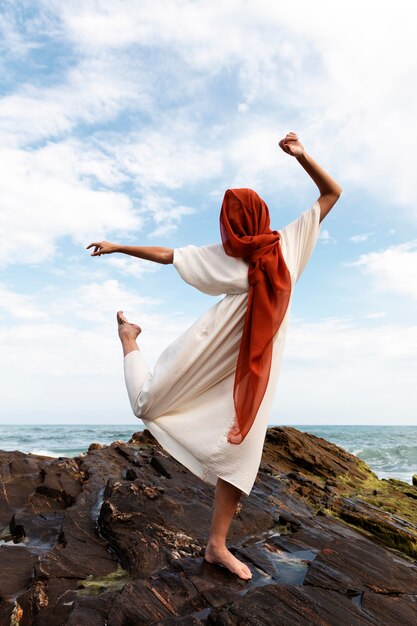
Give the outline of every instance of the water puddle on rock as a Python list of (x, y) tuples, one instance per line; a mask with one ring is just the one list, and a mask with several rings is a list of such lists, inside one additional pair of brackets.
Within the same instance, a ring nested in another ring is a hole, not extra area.
[(98, 526), (98, 520), (100, 513), (104, 500), (104, 493), (105, 489), (104, 487), (100, 489), (99, 489), (97, 493), (97, 498), (95, 503), (91, 508), (91, 513), (90, 511), (91, 518), (96, 527)]
[[(302, 585), (310, 564), (316, 557), (317, 551), (309, 549), (303, 549), (295, 550), (291, 547), (287, 550), (281, 548), (273, 543), (273, 538), (281, 535), (276, 532), (266, 534), (261, 540), (249, 545), (242, 546), (234, 551), (235, 555), (251, 566), (252, 571), (255, 570), (250, 587), (264, 586), (277, 582), (281, 584), (292, 585)], [(240, 593), (246, 593), (246, 590)]]

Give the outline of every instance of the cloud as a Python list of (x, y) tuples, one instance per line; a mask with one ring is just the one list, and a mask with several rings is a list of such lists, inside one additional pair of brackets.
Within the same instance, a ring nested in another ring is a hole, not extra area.
[(189, 184), (196, 184), (203, 180), (213, 178), (219, 175), (222, 169), (222, 157), (219, 149), (212, 149), (207, 144), (198, 142), (198, 128), (195, 124), (178, 119), (167, 120), (162, 116), (160, 131), (149, 128), (141, 132), (132, 132), (128, 138), (113, 140), (110, 145), (107, 137), (101, 142), (103, 147), (112, 152), (113, 156), (121, 170), (129, 175), (137, 188), (144, 190), (161, 188), (166, 189), (177, 189)]
[(36, 319), (47, 320), (49, 317), (48, 313), (41, 308), (35, 301), (35, 297), (24, 294), (17, 293), (0, 284), (0, 311), (7, 312), (14, 318), (27, 320)]
[(373, 233), (371, 232), (367, 232), (369, 233), (363, 233), (351, 236), (348, 240), (354, 243), (359, 243), (367, 241), (369, 238)]
[[(164, 3), (164, 10), (156, 12), (152, 2), (114, 2), (48, 3), (49, 11), (54, 10), (64, 36), (87, 58), (111, 50), (116, 56), (129, 48), (138, 56), (142, 50), (152, 51), (154, 64), (166, 81), (165, 61), (169, 53), (169, 68), (175, 80), (166, 82), (178, 93), (189, 83), (198, 85), (204, 72), (207, 86), (213, 76), (234, 72), (237, 80), (236, 108), (253, 114), (253, 121), (259, 124), (268, 116), (275, 121), (275, 127), (295, 124), (308, 149), (326, 160), (344, 185), (349, 182), (381, 199), (392, 198), (405, 207), (407, 216), (416, 219), (416, 191), (406, 182), (413, 177), (412, 151), (417, 131), (414, 124), (415, 95), (413, 89), (417, 61), (414, 52), (414, 33), (410, 22), (392, 12), (390, 2), (379, 6), (377, 29), (373, 5), (364, 7), (359, 21), (355, 12), (334, 11), (328, 2), (311, 3), (303, 2), (296, 7), (280, 3), (248, 1), (244, 5), (238, 0), (225, 3), (189, 2)], [(231, 155), (238, 150), (241, 136), (237, 122), (229, 139)], [(257, 172), (248, 172), (253, 177), (261, 172), (266, 160), (271, 169), (273, 161), (256, 153), (261, 162)], [(401, 151), (391, 149), (400, 143)], [(177, 70), (183, 68), (183, 80)], [(251, 152), (247, 161), (255, 161)], [(323, 11), (329, 17), (323, 21)], [(372, 75), (372, 90), (368, 87)], [(331, 135), (331, 143), (325, 139)]]
[(0, 330), (0, 347), (2, 355), (0, 362), (0, 378), (2, 382), (2, 402), (1, 419), (7, 422), (18, 421), (26, 423), (32, 415), (43, 421), (70, 423), (129, 421), (131, 414), (123, 381), (123, 360), (115, 315), (117, 310), (124, 310), (129, 320), (139, 323), (143, 329), (138, 343), (151, 368), (163, 349), (191, 324), (192, 320), (171, 308), (169, 313), (161, 313), (161, 300), (141, 296), (115, 279), (86, 283), (67, 291), (64, 286), (59, 290), (43, 291), (30, 298), (9, 290), (0, 292), (3, 299), (4, 322)]
[[(27, 88), (5, 100), (6, 113), (19, 115), (23, 134), (42, 128), (49, 134), (65, 132), (78, 120), (86, 122), (113, 119), (120, 111), (133, 106), (154, 115), (162, 108), (158, 105), (161, 89), (184, 107), (182, 93), (191, 96), (189, 89), (200, 90), (204, 110), (217, 103), (210, 85), (213, 79), (225, 73), (236, 78), (234, 106), (252, 112), (255, 126), (268, 116), (276, 128), (295, 123), (308, 148), (326, 160), (340, 177), (362, 188), (371, 186), (371, 192), (383, 198), (387, 192), (416, 215), (410, 204), (415, 195), (412, 186), (405, 184), (412, 172), (413, 118), (414, 106), (413, 79), (417, 62), (414, 53), (414, 33), (409, 24), (392, 13), (389, 2), (379, 7), (377, 29), (373, 6), (364, 7), (359, 21), (355, 12), (334, 12), (328, 2), (301, 3), (296, 10), (293, 5), (252, 0), (243, 4), (238, 0), (219, 3), (176, 1), (164, 4), (164, 10), (155, 12), (153, 2), (111, 1), (61, 2), (48, 0), (40, 5), (37, 24), (46, 22), (48, 35), (62, 39), (75, 48), (77, 62), (63, 83), (42, 91)], [(229, 137), (231, 152), (238, 147), (240, 119)], [(145, 50), (155, 70), (151, 75), (142, 61)], [(399, 140), (402, 146), (401, 152), (391, 149)], [(331, 29), (322, 17), (324, 11), (331, 21)], [(228, 108), (227, 98), (222, 98), (222, 106)], [(374, 78), (369, 90), (369, 75)], [(325, 140), (331, 133), (332, 143)]]
[(0, 17), (0, 49), (1, 53), (0, 62), (0, 68), (3, 64), (2, 70), (7, 74), (7, 70), (4, 63), (7, 58), (18, 59), (24, 59), (30, 51), (38, 46), (27, 34), (24, 29), (24, 24), (19, 23), (19, 16), (13, 13), (13, 6), (10, 2), (9, 7), (4, 3)]
[(92, 125), (98, 123), (102, 124), (113, 120), (123, 111), (127, 111), (133, 106), (138, 110), (146, 112), (151, 104), (144, 88), (147, 81), (145, 71), (140, 75), (140, 69), (127, 64), (124, 71), (120, 72), (117, 60), (106, 56), (85, 58), (68, 70), (60, 80), (51, 85), (38, 85), (27, 82), (18, 87), (14, 92), (0, 98), (0, 134), (3, 144), (12, 147), (29, 145), (42, 140), (66, 136), (81, 124)]
[(62, 154), (59, 146), (48, 146), (29, 152), (6, 148), (0, 149), (0, 230), (5, 234), (0, 251), (0, 264), (43, 262), (51, 258), (56, 252), (56, 242), (63, 237), (71, 237), (75, 242), (82, 244), (97, 237), (103, 240), (106, 232), (140, 228), (141, 221), (134, 212), (130, 198), (125, 193), (106, 190), (93, 189), (82, 173), (73, 148), (66, 147)]
[(106, 260), (108, 265), (120, 272), (121, 275), (126, 276), (131, 276), (138, 279), (142, 279), (161, 270), (161, 266), (157, 264), (137, 258), (129, 257), (118, 257), (108, 256)]
[(366, 314), (364, 314), (363, 317), (365, 319), (377, 319), (381, 318), (386, 317), (386, 313), (383, 311), (375, 311), (377, 312), (373, 312)]
[(417, 347), (417, 325), (380, 324), (371, 320), (365, 327), (350, 319), (333, 318), (312, 323), (294, 320), (288, 331), (283, 367), (274, 406), (273, 421), (277, 423), (339, 423), (343, 424), (366, 423), (405, 423), (414, 424), (417, 405), (414, 387)]
[(335, 238), (331, 236), (329, 231), (323, 228), (320, 232), (319, 236), (319, 240), (321, 240), (323, 244), (333, 243), (337, 243), (337, 241)]
[(417, 301), (417, 239), (390, 247), (380, 252), (374, 252), (362, 255), (355, 261), (347, 264), (347, 265), (360, 268), (365, 274), (371, 277), (375, 291), (396, 293), (406, 297), (413, 301)]
[[(393, 22), (390, 10), (380, 9), (378, 28), (373, 28), (374, 12), (366, 7), (359, 22), (353, 14), (331, 13), (332, 28), (324, 27), (318, 10), (303, 2), (301, 11), (268, 2), (244, 4), (236, 0), (221, 4), (182, 2), (166, 3), (163, 11), (155, 12), (153, 2), (47, 2), (27, 26), (8, 15), (4, 28), (15, 41), (25, 41), (41, 47), (58, 40), (70, 46), (66, 64), (47, 81), (29, 76), (0, 100), (0, 135), (5, 152), (4, 159), (12, 169), (7, 193), (0, 197), (0, 209), (15, 214), (4, 222), (13, 238), (1, 261), (5, 263), (21, 249), (20, 262), (50, 260), (62, 235), (81, 240), (83, 235), (100, 237), (124, 223), (128, 231), (143, 226), (132, 203), (143, 205), (142, 218), (151, 218), (150, 237), (172, 236), (182, 218), (196, 209), (173, 192), (194, 189), (205, 180), (216, 189), (231, 185), (260, 187), (267, 193), (291, 188), (301, 195), (311, 184), (288, 156), (279, 153), (276, 142), (287, 129), (295, 125), (308, 150), (319, 156), (344, 186), (347, 182), (387, 201), (391, 198), (405, 206), (408, 218), (416, 218), (414, 188), (403, 181), (412, 179), (412, 160), (414, 100), (409, 90), (416, 67), (415, 55), (409, 54), (413, 33), (406, 25)], [(31, 218), (24, 229), (29, 200), (35, 201), (31, 215), (39, 215), (38, 225)], [(68, 225), (69, 207), (55, 211), (69, 197), (74, 218)], [(406, 135), (401, 154), (389, 148)], [(402, 99), (396, 98), (401, 78)], [(372, 89), (368, 88), (368, 75), (373, 75)], [(383, 42), (389, 38), (392, 45), (388, 49)]]

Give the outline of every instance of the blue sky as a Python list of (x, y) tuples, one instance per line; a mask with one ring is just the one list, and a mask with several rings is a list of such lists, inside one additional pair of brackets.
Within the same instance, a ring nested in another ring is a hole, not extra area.
[(360, 14), (348, 3), (248, 1), (92, 2), (24, 1), (3, 2), (0, 23), (0, 233), (0, 422), (5, 423), (139, 423), (131, 414), (124, 386), (121, 353), (113, 317), (119, 308), (143, 327), (141, 347), (151, 365), (163, 349), (215, 301), (184, 284), (173, 267), (157, 266), (119, 255), (91, 259), (84, 246), (100, 238), (130, 244), (178, 247), (192, 243), (202, 245), (219, 241), (218, 214), (224, 189), (243, 186), (255, 188), (269, 205), (273, 227), (279, 229), (312, 205), (319, 193), (300, 165), (276, 146), (290, 129), (297, 132), (307, 151), (343, 186), (343, 196), (322, 224), (321, 238), (294, 294), (291, 322), (271, 424), (416, 424), (417, 397), (414, 391), (417, 354), (417, 220), (415, 174), (416, 49), (409, 2), (405, 2), (400, 13), (393, 2), (361, 4)]

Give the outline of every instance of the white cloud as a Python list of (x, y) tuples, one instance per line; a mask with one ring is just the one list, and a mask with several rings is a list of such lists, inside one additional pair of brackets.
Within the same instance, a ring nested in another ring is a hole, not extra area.
[(334, 237), (331, 236), (329, 231), (326, 229), (321, 229), (320, 232), (319, 236), (319, 240), (321, 240), (323, 244), (334, 243), (338, 242), (337, 241)]
[[(142, 220), (133, 212), (132, 202), (126, 194), (114, 191), (93, 189), (82, 174), (86, 167), (82, 155), (78, 163), (74, 147), (47, 146), (30, 152), (6, 148), (0, 149), (0, 231), (8, 235), (3, 237), (0, 252), (0, 264), (42, 262), (48, 260), (55, 254), (57, 240), (66, 235), (82, 246), (96, 238), (103, 239), (106, 232), (140, 228)], [(106, 169), (99, 161), (96, 166)]]
[(35, 302), (35, 298), (32, 296), (17, 293), (10, 289), (0, 284), (0, 310), (8, 313), (13, 317), (19, 319), (48, 319), (48, 313), (40, 308), (38, 304)]
[[(275, 141), (294, 124), (305, 144), (339, 179), (367, 189), (372, 194), (406, 205), (409, 217), (415, 216), (415, 191), (406, 181), (412, 179), (413, 123), (415, 95), (411, 90), (416, 67), (412, 29), (406, 24), (397, 24), (385, 6), (379, 11), (378, 28), (374, 28), (374, 11), (367, 7), (358, 21), (355, 12), (334, 12), (326, 2), (319, 3), (331, 20), (332, 27), (323, 24), (320, 8), (302, 2), (302, 11), (280, 3), (249, 1), (242, 12), (242, 3), (173, 2), (156, 12), (152, 2), (48, 2), (25, 32), (9, 19), (5, 28), (16, 40), (33, 41), (37, 28), (53, 40), (59, 38), (73, 46), (72, 64), (53, 82), (44, 85), (25, 82), (0, 100), (0, 135), (4, 146), (16, 147), (54, 138), (57, 143), (23, 153), (10, 163), (9, 200), (16, 217), (4, 223), (15, 235), (3, 257), (3, 263), (21, 248), (21, 261), (49, 260), (62, 233), (80, 239), (86, 233), (98, 238), (125, 220), (128, 230), (140, 224), (132, 214), (132, 201), (120, 191), (120, 185), (132, 182), (140, 196), (149, 191), (159, 198), (160, 208), (151, 211), (156, 223), (151, 236), (170, 236), (190, 207), (166, 193), (210, 179), (217, 186), (245, 186), (260, 187), (266, 192), (293, 187), (305, 189), (312, 182), (298, 170), (294, 160), (279, 152)], [(59, 219), (51, 208), (41, 209), (37, 227), (30, 218), (22, 231), (28, 196), (44, 207), (69, 197), (73, 206), (83, 206), (69, 225), (67, 206)], [(224, 71), (235, 80), (228, 96), (246, 115), (231, 116), (225, 98), (225, 112), (219, 109), (211, 80)], [(115, 121), (119, 115), (142, 123), (143, 130), (118, 129), (96, 132), (95, 125)], [(80, 124), (90, 129), (90, 140), (59, 140), (79, 131)], [(103, 218), (110, 204), (121, 219)], [(96, 190), (98, 184), (116, 192), (116, 197)], [(390, 148), (405, 136), (400, 153)], [(153, 72), (143, 59), (150, 54)], [(70, 169), (75, 180), (65, 186)], [(89, 216), (98, 224), (94, 236)], [(144, 113), (150, 118), (144, 125), (139, 116)], [(44, 213), (51, 222), (44, 230)], [(103, 206), (99, 217), (92, 207)], [(368, 88), (369, 75), (373, 76), (372, 89)], [(81, 224), (74, 236), (74, 222)], [(47, 175), (53, 159), (54, 171)], [(31, 194), (23, 193), (26, 183)]]
[[(46, 90), (42, 94), (38, 91), (14, 95), (6, 103), (8, 112), (18, 111), (24, 132), (30, 132), (29, 117), (36, 120), (33, 129), (49, 124), (48, 133), (62, 132), (77, 119), (89, 121), (94, 118), (107, 119), (133, 100), (136, 107), (144, 93), (157, 98), (156, 85), (148, 74), (137, 76), (140, 54), (143, 49), (163, 51), (163, 57), (154, 56), (155, 76), (171, 74), (174, 79), (164, 84), (180, 92), (189, 82), (196, 86), (202, 83), (202, 73), (208, 78), (225, 70), (236, 72), (240, 91), (239, 102), (252, 110), (262, 103), (262, 112), (255, 117), (258, 124), (268, 113), (277, 122), (298, 123), (298, 130), (312, 151), (325, 157), (344, 178), (364, 187), (375, 179), (374, 192), (378, 194), (380, 185), (407, 205), (415, 196), (411, 186), (403, 183), (409, 179), (414, 127), (412, 123), (415, 98), (413, 77), (415, 73), (414, 34), (411, 23), (392, 11), (392, 2), (379, 4), (377, 28), (373, 4), (365, 6), (358, 21), (355, 11), (334, 11), (329, 2), (291, 4), (232, 0), (223, 3), (177, 2), (164, 3), (163, 10), (155, 11), (154, 2), (112, 1), (61, 2), (47, 0), (37, 22), (54, 20), (55, 35), (75, 45), (81, 60), (68, 76), (66, 83)], [(401, 153), (391, 148), (401, 139)], [(278, 116), (275, 106), (269, 110), (268, 102), (279, 103)], [(25, 111), (26, 104), (33, 104), (30, 117)], [(149, 112), (154, 102), (148, 101), (143, 104)], [(325, 139), (331, 133), (333, 148)], [(58, 103), (59, 115), (54, 107), (50, 108), (51, 103)], [(286, 107), (294, 112), (290, 115), (282, 110)], [(413, 6), (405, 2), (405, 11)], [(134, 87), (140, 83), (142, 87), (139, 91)], [(372, 75), (372, 90), (368, 87)]]
[[(138, 344), (151, 368), (162, 350), (192, 323), (190, 319), (172, 310), (168, 313), (160, 313), (160, 300), (138, 295), (115, 280), (107, 280), (101, 283), (91, 282), (74, 289), (39, 293), (31, 298), (9, 291), (5, 293), (8, 317), (0, 330), (0, 379), (2, 383), (2, 401), (0, 419), (5, 422), (20, 421), (26, 423), (32, 416), (57, 422), (122, 421), (126, 422), (131, 415), (123, 380), (123, 363), (121, 347), (117, 334), (116, 310), (124, 310), (127, 318), (143, 327)], [(27, 308), (27, 315), (21, 315), (19, 321), (16, 314)]]
[(5, 57), (10, 57), (20, 59), (24, 58), (30, 50), (36, 47), (36, 43), (26, 36), (26, 33), (22, 33), (17, 21), (16, 16), (13, 14), (12, 7), (8, 9), (4, 5), (2, 8), (3, 12), (0, 16), (0, 49), (1, 51), (0, 64), (3, 64)]
[(354, 267), (358, 267), (366, 274), (372, 278), (375, 290), (382, 292), (389, 292), (396, 293), (409, 298), (414, 301), (417, 301), (417, 239), (408, 242), (390, 247), (380, 252), (374, 252), (366, 254), (360, 256), (358, 260), (348, 264)]
[(351, 242), (356, 243), (366, 242), (373, 233), (371, 232), (367, 232), (369, 233), (363, 233), (351, 236), (349, 239)]
[(144, 87), (147, 81), (144, 71), (141, 75), (140, 68), (134, 68), (128, 63), (121, 72), (116, 59), (109, 56), (84, 58), (68, 72), (61, 82), (45, 87), (27, 83), (21, 86), (15, 92), (0, 98), (0, 136), (3, 144), (11, 147), (22, 146), (47, 139), (65, 136), (80, 123), (89, 124), (108, 122), (134, 105), (136, 110), (148, 111), (150, 103)]
[(282, 373), (274, 405), (274, 412), (271, 422), (282, 423), (375, 423), (405, 423), (414, 424), (417, 407), (417, 398), (414, 391), (417, 360), (417, 326), (390, 324), (375, 325), (372, 321), (364, 327), (348, 319), (336, 318), (313, 323), (293, 321), (288, 333)]
[(164, 236), (170, 234), (176, 230), (179, 222), (183, 216), (194, 214), (195, 210), (191, 207), (176, 204), (170, 197), (153, 194), (147, 194), (144, 199), (142, 205), (141, 210), (144, 214), (152, 217), (157, 227), (153, 232), (149, 233), (149, 237)]
[[(277, 128), (295, 124), (308, 150), (322, 158), (343, 184), (350, 182), (385, 200), (390, 198), (405, 206), (409, 217), (416, 218), (416, 191), (408, 182), (413, 176), (413, 149), (417, 131), (414, 121), (416, 56), (412, 20), (402, 19), (403, 12), (395, 13), (390, 2), (379, 3), (377, 26), (373, 4), (364, 6), (359, 21), (355, 11), (335, 11), (330, 2), (292, 4), (233, 0), (224, 3), (190, 2), (164, 3), (164, 10), (155, 11), (153, 2), (114, 2), (48, 3), (60, 21), (63, 35), (78, 47), (87, 58), (111, 50), (117, 55), (130, 48), (139, 54), (139, 48), (162, 50), (170, 59), (170, 69), (175, 78), (171, 85), (176, 93), (190, 83), (197, 85), (203, 72), (207, 79), (224, 71), (233, 71), (238, 79), (240, 110), (253, 111), (254, 126), (269, 116)], [(271, 171), (274, 157), (257, 150), (247, 152), (248, 177), (255, 181), (267, 164)], [(231, 156), (239, 150), (242, 134), (241, 115), (227, 135)], [(414, 6), (407, 1), (403, 7), (406, 14)], [(183, 80), (177, 71), (178, 67), (183, 68)], [(260, 167), (255, 171), (257, 158)], [(368, 84), (372, 75), (372, 89)], [(402, 149), (392, 149), (400, 144)]]
[[(212, 149), (202, 142), (198, 142), (198, 128), (189, 122), (169, 119), (161, 121), (162, 129), (158, 131), (150, 129), (140, 133), (133, 132), (130, 136), (107, 147), (113, 154), (121, 170), (129, 174), (138, 188), (144, 190), (160, 187), (167, 189), (177, 189), (186, 184), (195, 183), (218, 176), (221, 172), (222, 166), (222, 158), (219, 149)], [(108, 140), (105, 136), (103, 144), (107, 144)]]
[(373, 312), (366, 314), (364, 314), (363, 317), (365, 319), (377, 319), (381, 318), (386, 317), (386, 313), (383, 311), (375, 311), (377, 312)]
[(161, 270), (161, 266), (154, 263), (137, 258), (130, 257), (106, 256), (107, 264), (118, 271), (125, 276), (130, 276), (142, 279)]

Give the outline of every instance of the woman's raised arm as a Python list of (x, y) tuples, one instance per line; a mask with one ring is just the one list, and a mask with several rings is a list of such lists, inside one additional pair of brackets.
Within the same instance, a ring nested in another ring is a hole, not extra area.
[(125, 254), (146, 260), (164, 264), (169, 264), (173, 262), (173, 249), (165, 247), (149, 246), (129, 246), (116, 244), (106, 241), (99, 242), (94, 242), (87, 246), (86, 249), (94, 247), (94, 250), (91, 254), (91, 256), (100, 256), (104, 254), (119, 253)]
[(320, 196), (318, 200), (320, 207), (320, 223), (337, 201), (342, 192), (342, 188), (305, 150), (298, 138), (295, 132), (290, 132), (278, 143), (283, 151), (295, 157), (317, 186), (320, 192)]

